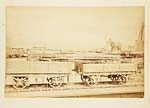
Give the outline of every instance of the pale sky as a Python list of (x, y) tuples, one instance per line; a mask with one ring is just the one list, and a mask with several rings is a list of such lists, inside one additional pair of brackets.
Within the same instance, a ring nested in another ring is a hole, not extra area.
[(36, 46), (45, 46), (51, 49), (69, 49), (73, 50), (78, 49), (89, 49), (87, 50), (96, 49), (100, 49), (106, 45), (106, 41), (110, 38), (115, 41), (120, 42), (123, 44), (135, 44), (135, 41), (138, 37), (139, 32), (141, 24), (144, 20), (144, 7), (7, 7), (6, 14), (6, 46), (9, 47), (30, 48)]

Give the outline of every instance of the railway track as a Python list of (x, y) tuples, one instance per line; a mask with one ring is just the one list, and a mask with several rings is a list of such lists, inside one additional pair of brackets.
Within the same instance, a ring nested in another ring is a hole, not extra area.
[(46, 85), (31, 85), (30, 87), (23, 89), (15, 89), (10, 86), (6, 86), (5, 88), (5, 92), (6, 94), (13, 93), (18, 93), (31, 92), (35, 92), (50, 91), (48, 92), (53, 91), (58, 91), (73, 90), (85, 90), (83, 89), (87, 90), (86, 89), (88, 90), (93, 89), (108, 88), (119, 88), (126, 87), (124, 88), (133, 87), (139, 87), (139, 86), (143, 87), (144, 85), (144, 84), (140, 82), (136, 82), (136, 83), (131, 82), (124, 84), (115, 83), (109, 82), (102, 82), (97, 85), (93, 86), (87, 86), (82, 83), (71, 83), (65, 84), (62, 86), (58, 88), (51, 88), (47, 86), (49, 85), (44, 84)]

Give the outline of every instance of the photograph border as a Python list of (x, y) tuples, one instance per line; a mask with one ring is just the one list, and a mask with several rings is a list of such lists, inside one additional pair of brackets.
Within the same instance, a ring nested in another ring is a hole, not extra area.
[[(76, 108), (76, 107), (80, 108), (81, 107), (106, 107), (104, 108), (115, 107), (119, 108), (122, 107), (129, 108), (136, 107), (134, 108), (139, 108), (143, 107), (146, 108), (150, 107), (150, 82), (149, 84), (150, 78), (149, 80), (150, 73), (149, 71), (150, 67), (150, 52), (149, 48), (150, 44), (149, 39), (150, 41), (150, 13), (149, 15), (150, 7), (150, 1), (148, 0), (131, 0), (133, 1), (127, 0), (115, 0), (109, 1), (99, 0), (88, 0), (87, 2), (79, 0), (75, 1), (64, 0), (60, 1), (52, 1), (44, 0), (38, 1), (34, 0), (29, 2), (30, 1), (12, 0), (14, 1), (3, 2), (0, 7), (0, 61), (0, 90), (0, 106), (4, 107), (5, 108), (20, 108), (34, 107), (38, 108), (45, 107), (45, 108), (52, 107), (64, 107), (62, 108), (71, 107)], [(144, 88), (145, 92), (144, 93), (144, 98), (81, 98), (31, 98), (5, 98), (4, 94), (5, 80), (5, 60), (6, 44), (5, 31), (6, 27), (5, 14), (5, 8), (8, 6), (72, 6), (86, 6), (101, 6), (110, 7), (115, 6), (113, 7), (120, 6), (144, 6), (145, 8), (145, 42), (144, 47), (145, 45), (144, 56), (144, 84)]]

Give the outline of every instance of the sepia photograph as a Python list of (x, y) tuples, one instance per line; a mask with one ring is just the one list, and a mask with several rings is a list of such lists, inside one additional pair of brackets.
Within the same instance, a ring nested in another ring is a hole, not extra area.
[(47, 98), (144, 98), (144, 54), (145, 16), (145, 6), (76, 6), (11, 6), (7, 6), (5, 12), (6, 10), (6, 47), (5, 92), (5, 97), (26, 98), (40, 98), (38, 97)]

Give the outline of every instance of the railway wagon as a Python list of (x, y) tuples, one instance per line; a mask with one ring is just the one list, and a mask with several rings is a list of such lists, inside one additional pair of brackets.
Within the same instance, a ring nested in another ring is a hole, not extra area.
[(133, 73), (136, 73), (137, 71), (137, 65), (132, 63), (124, 63), (108, 64), (104, 64), (88, 63), (77, 63), (76, 65), (76, 69), (79, 74), (81, 74), (81, 80), (87, 84), (90, 85), (95, 85), (99, 82), (102, 81), (103, 76), (104, 77), (111, 80), (111, 81), (115, 82), (126, 83), (128, 76), (129, 75)]
[(47, 84), (51, 87), (60, 87), (63, 83), (67, 83), (68, 82), (68, 78), (72, 71), (74, 64), (71, 62), (44, 62), (38, 61), (34, 62), (30, 61), (23, 61), (15, 60), (17, 61), (11, 60), (7, 60), (6, 71), (6, 78), (5, 85), (13, 85), (14, 88), (18, 89), (22, 89), (26, 87), (31, 85), (32, 84)]

